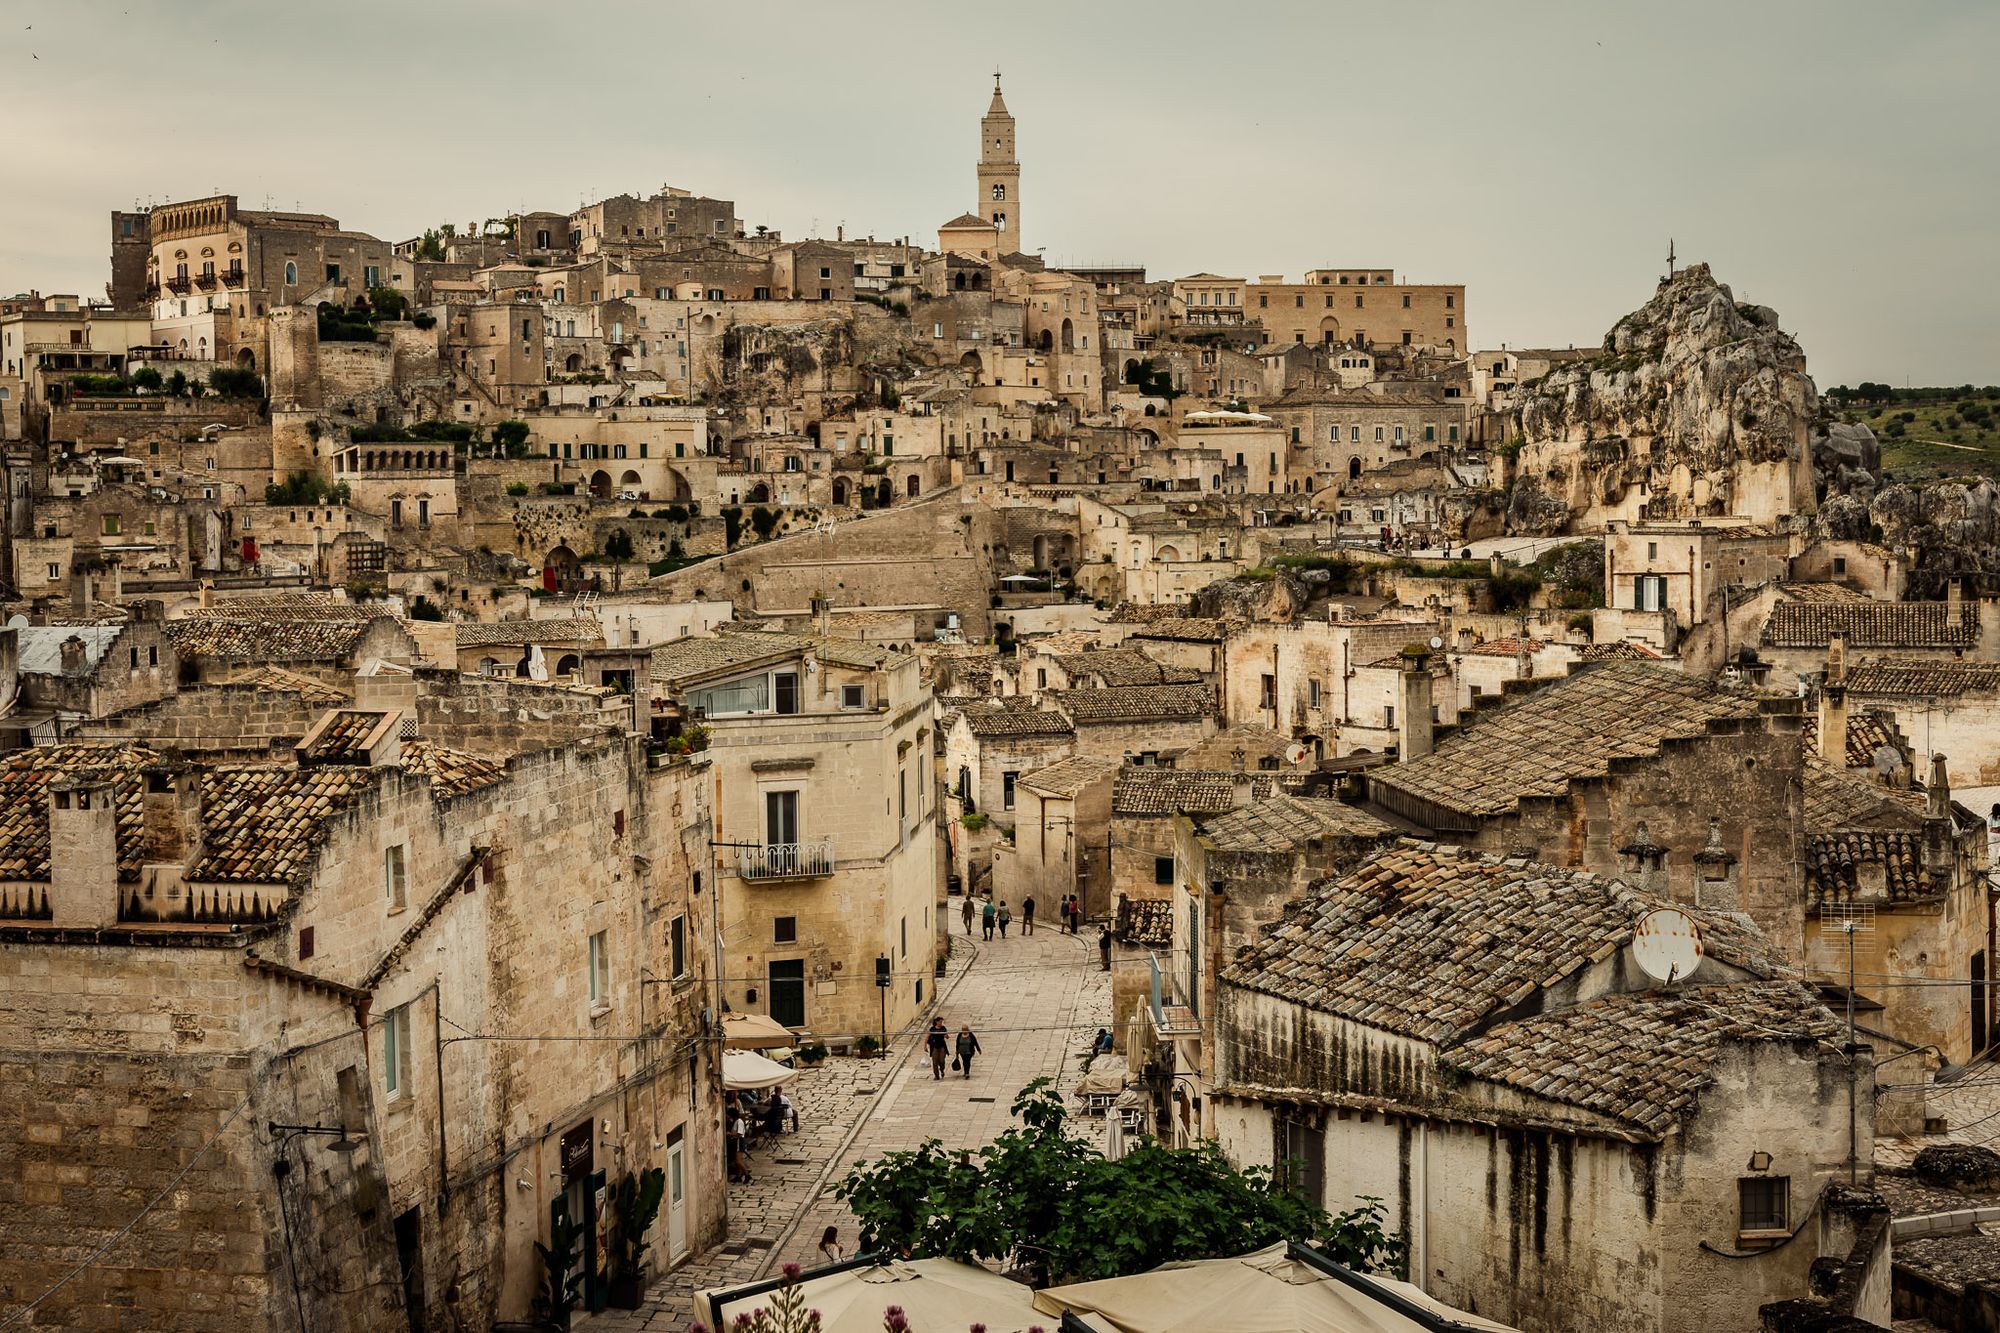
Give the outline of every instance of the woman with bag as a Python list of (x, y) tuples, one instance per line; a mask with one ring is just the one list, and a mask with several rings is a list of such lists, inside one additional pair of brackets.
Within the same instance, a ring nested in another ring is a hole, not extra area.
[(973, 1056), (982, 1050), (978, 1040), (968, 1025), (962, 1025), (957, 1034), (955, 1043), (956, 1057), (953, 1062), (954, 1069), (962, 1069), (964, 1078), (969, 1079)]

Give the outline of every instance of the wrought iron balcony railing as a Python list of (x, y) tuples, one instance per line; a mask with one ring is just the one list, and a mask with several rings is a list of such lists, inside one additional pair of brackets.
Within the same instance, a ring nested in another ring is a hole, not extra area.
[(772, 843), (739, 850), (739, 874), (744, 880), (759, 881), (821, 877), (833, 874), (834, 858), (831, 839), (793, 843)]

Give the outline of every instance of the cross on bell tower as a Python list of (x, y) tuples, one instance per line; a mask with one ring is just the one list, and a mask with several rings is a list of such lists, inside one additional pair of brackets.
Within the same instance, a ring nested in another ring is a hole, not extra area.
[(1007, 109), (1001, 90), (1001, 73), (996, 69), (994, 76), (995, 84), (990, 105), (981, 122), (981, 148), (977, 166), (978, 202), (972, 212), (991, 222), (999, 234), (997, 256), (1022, 251), (1019, 190), (1020, 170), (1015, 151), (1015, 121)]

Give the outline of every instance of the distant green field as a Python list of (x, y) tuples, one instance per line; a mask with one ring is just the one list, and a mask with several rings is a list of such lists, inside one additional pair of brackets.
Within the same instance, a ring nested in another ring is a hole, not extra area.
[(1881, 443), (1883, 470), (1894, 480), (1911, 483), (1974, 476), (2000, 477), (2000, 393), (1989, 387), (1968, 394), (1961, 390), (1919, 391), (1892, 404), (1834, 407), (1840, 418), (1869, 426)]

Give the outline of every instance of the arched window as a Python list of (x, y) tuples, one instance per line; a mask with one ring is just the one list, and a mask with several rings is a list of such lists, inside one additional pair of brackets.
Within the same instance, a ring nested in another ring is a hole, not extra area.
[(1006, 187), (1004, 183), (995, 183), (992, 188), (992, 197), (994, 201), (1004, 201), (1006, 198)]
[(286, 261), (284, 275), (284, 281), (287, 286), (297, 285), (297, 263), (292, 261)]

